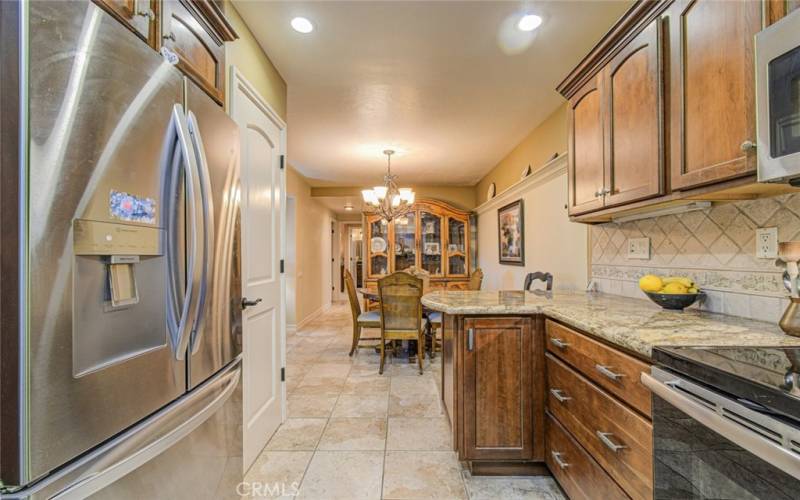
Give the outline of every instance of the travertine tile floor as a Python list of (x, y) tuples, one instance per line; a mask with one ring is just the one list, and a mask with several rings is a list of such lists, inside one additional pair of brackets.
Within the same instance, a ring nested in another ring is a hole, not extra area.
[(523, 478), (472, 477), (462, 467), (452, 450), (450, 428), (441, 406), (439, 394), (440, 372), (439, 356), (432, 362), (426, 358), (423, 375), (417, 374), (417, 365), (403, 360), (391, 360), (382, 376), (378, 374), (379, 356), (371, 349), (362, 349), (352, 357), (348, 357), (351, 339), (351, 319), (347, 304), (337, 304), (313, 323), (287, 337), (287, 366), (288, 418), (271, 439), (245, 478), (247, 483), (266, 485), (256, 496), (281, 495), (320, 500), (401, 499), (435, 498), (446, 499), (525, 499), (559, 500), (564, 498), (552, 478)]

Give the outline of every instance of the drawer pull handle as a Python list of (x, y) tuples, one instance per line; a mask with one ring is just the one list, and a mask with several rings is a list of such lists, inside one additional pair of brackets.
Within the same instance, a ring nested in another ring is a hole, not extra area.
[(560, 349), (566, 349), (569, 345), (569, 343), (557, 338), (551, 338), (551, 343)]
[(562, 459), (562, 453), (553, 451), (552, 450), (551, 455), (555, 463), (562, 469), (566, 469), (570, 464), (566, 462)]
[(614, 434), (606, 432), (596, 431), (596, 434), (602, 443), (613, 452), (616, 453), (620, 450), (626, 448), (626, 446), (617, 444), (613, 442), (610, 438)]
[(625, 375), (613, 372), (609, 367), (602, 365), (596, 363), (595, 367), (597, 371), (606, 377), (614, 381), (618, 381)]
[(163, 39), (166, 40), (171, 40), (172, 42), (176, 42), (176, 37), (174, 33), (173, 32), (169, 32), (169, 33), (162, 36)]
[(558, 389), (550, 389), (550, 392), (553, 396), (558, 402), (563, 404), (564, 403), (572, 398), (563, 394), (562, 390)]

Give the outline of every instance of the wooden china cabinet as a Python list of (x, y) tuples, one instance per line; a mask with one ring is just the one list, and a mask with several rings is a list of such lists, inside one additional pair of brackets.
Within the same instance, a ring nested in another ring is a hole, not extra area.
[(420, 200), (414, 204), (412, 210), (405, 215), (388, 222), (377, 215), (365, 215), (364, 220), (365, 247), (366, 258), (364, 262), (367, 287), (377, 287), (377, 280), (389, 274), (414, 266), (428, 271), (431, 275), (430, 284), (431, 289), (466, 289), (469, 283), (470, 271), (470, 236), (469, 213), (437, 200)]

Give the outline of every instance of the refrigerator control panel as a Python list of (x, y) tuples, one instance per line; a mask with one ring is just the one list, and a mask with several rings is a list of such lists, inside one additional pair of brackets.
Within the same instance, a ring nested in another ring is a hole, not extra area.
[(75, 255), (123, 255), (156, 256), (163, 254), (163, 230), (154, 228), (124, 224), (75, 219), (73, 225), (73, 247)]

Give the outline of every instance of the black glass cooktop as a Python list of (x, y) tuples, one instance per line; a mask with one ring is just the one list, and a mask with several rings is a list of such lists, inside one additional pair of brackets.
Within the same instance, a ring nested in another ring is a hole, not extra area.
[(754, 409), (768, 413), (775, 413), (791, 419), (795, 425), (800, 426), (800, 348), (770, 348), (748, 347), (722, 348), (696, 347), (665, 347), (653, 349), (653, 357), (657, 364), (674, 372), (683, 375), (717, 390), (728, 394)]

